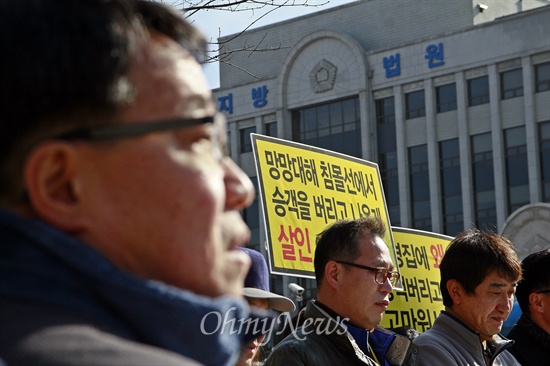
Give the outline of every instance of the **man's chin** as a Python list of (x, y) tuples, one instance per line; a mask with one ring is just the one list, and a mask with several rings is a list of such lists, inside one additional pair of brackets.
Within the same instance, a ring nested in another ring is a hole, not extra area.
[(221, 236), (227, 250), (235, 250), (238, 246), (242, 246), (249, 242), (251, 234), (250, 230), (240, 215), (238, 211), (227, 211), (220, 217), (221, 231)]
[(241, 297), (244, 285), (244, 280), (247, 274), (251, 264), (251, 261), (249, 257), (244, 251), (238, 250), (231, 250), (226, 254), (222, 264), (223, 268), (221, 274), (218, 278), (222, 279), (218, 285), (219, 291), (219, 295), (232, 295)]

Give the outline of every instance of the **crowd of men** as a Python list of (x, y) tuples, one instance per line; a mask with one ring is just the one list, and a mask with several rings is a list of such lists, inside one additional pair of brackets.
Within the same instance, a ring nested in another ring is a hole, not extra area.
[[(200, 65), (206, 46), (200, 33), (171, 8), (157, 2), (141, 0), (0, 0), (0, 37), (4, 50), (0, 63), (0, 109), (4, 115), (0, 122), (0, 365), (287, 365), (548, 365), (550, 344), (550, 250), (535, 253), (520, 262), (510, 241), (499, 235), (474, 229), (459, 234), (449, 246), (440, 265), (444, 310), (429, 330), (402, 335), (379, 325), (399, 276), (383, 238), (387, 229), (380, 219), (372, 217), (334, 222), (317, 237), (314, 265), (319, 296), (301, 309), (298, 327), (264, 357), (260, 351), (267, 327), (248, 326), (228, 331), (224, 326), (273, 324), (278, 312), (294, 312), (293, 301), (270, 291), (268, 269), (260, 253), (245, 249), (250, 233), (239, 212), (253, 202), (255, 191), (249, 178), (226, 154), (225, 120), (218, 115)], [(523, 314), (507, 339), (499, 333), (512, 308), (515, 291)]]

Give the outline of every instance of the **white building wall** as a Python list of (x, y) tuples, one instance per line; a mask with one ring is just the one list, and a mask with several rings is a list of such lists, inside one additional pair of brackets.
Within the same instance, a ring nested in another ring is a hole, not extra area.
[[(257, 53), (250, 58), (250, 51), (231, 53), (231, 63), (239, 68), (221, 62), (220, 69), (220, 81), (222, 86), (234, 86), (255, 80), (250, 74), (262, 77), (276, 77), (280, 66), (290, 50), (299, 40), (314, 32), (325, 30), (330, 30), (347, 34), (356, 39), (365, 50), (392, 47), (434, 34), (439, 34), (464, 28), (473, 25), (473, 9), (471, 0), (451, 1), (417, 1), (399, 0), (395, 1), (375, 0), (363, 0), (335, 8), (248, 31), (244, 34), (230, 41), (235, 35), (224, 36), (219, 40), (224, 45), (221, 52), (258, 47), (266, 49), (277, 49), (277, 51)], [(503, 14), (499, 7), (495, 7), (492, 14)], [(434, 7), (434, 2), (443, 5)], [(244, 67), (245, 72), (239, 69)]]
[[(266, 120), (277, 120), (279, 137), (291, 140), (290, 110), (352, 96), (360, 96), (363, 150), (364, 158), (375, 159), (376, 141), (369, 141), (370, 136), (375, 136), (374, 100), (393, 95), (395, 99), (397, 147), (401, 212), (401, 227), (410, 225), (407, 148), (428, 143), (434, 232), (442, 229), (438, 169), (438, 142), (459, 137), (465, 227), (471, 225), (474, 218), (471, 176), (470, 136), (492, 131), (498, 228), (501, 228), (509, 214), (506, 210), (506, 186), (502, 129), (526, 124), (531, 202), (540, 200), (540, 182), (536, 142), (538, 132), (536, 123), (550, 120), (550, 92), (534, 93), (533, 64), (550, 61), (550, 6), (499, 18), (489, 11), (497, 9), (502, 0), (474, 1), (466, 7), (462, 2), (444, 2), (447, 16), (433, 17), (439, 10), (428, 9), (427, 1), (415, 1), (416, 11), (409, 6), (382, 10), (380, 0), (370, 0), (248, 32), (244, 36), (251, 42), (266, 35), (266, 45), (276, 43), (290, 47), (281, 52), (255, 55), (247, 60), (237, 58), (244, 69), (264, 78), (257, 81), (222, 65), (222, 87), (214, 91), (215, 98), (233, 95), (233, 113), (225, 112), (231, 133), (232, 155), (251, 177), (256, 175), (251, 153), (239, 154), (237, 147), (240, 129), (254, 124), (260, 133)], [(522, 67), (524, 79), (524, 97), (500, 100), (500, 72)], [(323, 59), (329, 62), (338, 69), (333, 87), (323, 92), (315, 92), (310, 81), (311, 70)], [(467, 80), (484, 75), (489, 76), (490, 104), (468, 107)], [(452, 82), (457, 83), (457, 110), (438, 114), (435, 110), (435, 87)], [(413, 90), (425, 90), (427, 116), (405, 120), (405, 94)], [(429, 69), (425, 56), (427, 45), (444, 45), (444, 65)], [(400, 54), (401, 75), (388, 78), (383, 64), (384, 58)], [(251, 91), (264, 86), (269, 90), (266, 107), (254, 108)], [(504, 6), (499, 10), (505, 13), (518, 9), (518, 2), (510, 1), (514, 6)], [(480, 1), (490, 7), (482, 15), (475, 12)], [(483, 16), (498, 19), (473, 27)], [(522, 9), (535, 7), (535, 2), (523, 0)], [(384, 1), (385, 5), (397, 3)]]

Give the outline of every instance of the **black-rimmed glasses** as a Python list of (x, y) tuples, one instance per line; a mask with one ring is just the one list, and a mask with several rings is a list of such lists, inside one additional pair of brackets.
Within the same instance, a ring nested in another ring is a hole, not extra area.
[[(127, 124), (118, 123), (101, 126), (97, 126), (77, 129), (59, 134), (52, 137), (49, 139), (65, 140), (69, 141), (73, 140), (96, 141), (105, 141), (136, 137), (154, 133), (180, 129), (210, 123), (214, 123), (219, 118), (225, 118), (220, 114), (196, 118), (178, 118), (166, 120), (142, 122)], [(218, 139), (219, 131), (215, 128), (213, 131), (212, 153), (214, 157), (218, 162), (222, 162), (226, 155)]]
[(98, 126), (78, 129), (53, 136), (54, 139), (67, 140), (83, 140), (90, 141), (111, 140), (134, 137), (152, 133), (189, 127), (207, 123), (213, 123), (215, 119), (214, 115), (205, 117), (188, 119), (189, 118), (182, 118), (159, 121), (153, 121), (141, 123), (123, 124), (119, 123), (102, 126)]
[(538, 294), (541, 293), (550, 293), (550, 290), (543, 290), (541, 291), (536, 291), (534, 292)]
[(397, 272), (393, 272), (381, 267), (377, 268), (367, 266), (350, 262), (342, 261), (335, 261), (338, 263), (351, 266), (362, 269), (370, 271), (375, 272), (375, 282), (381, 285), (383, 285), (386, 279), (388, 279), (392, 285), (395, 285), (400, 277), (400, 274)]

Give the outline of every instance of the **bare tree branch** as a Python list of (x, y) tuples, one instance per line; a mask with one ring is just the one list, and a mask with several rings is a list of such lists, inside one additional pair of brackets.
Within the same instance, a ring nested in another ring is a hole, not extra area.
[(256, 17), (240, 31), (229, 38), (220, 42), (221, 34), (221, 29), (218, 28), (218, 40), (207, 40), (210, 47), (205, 56), (205, 63), (221, 62), (242, 71), (255, 78), (260, 78), (230, 62), (233, 55), (240, 52), (250, 52), (249, 58), (255, 52), (275, 52), (284, 48), (280, 45), (262, 47), (262, 42), (266, 39), (267, 32), (257, 44), (248, 45), (246, 39), (243, 40), (243, 46), (235, 49), (228, 49), (224, 46), (238, 38), (242, 37), (245, 32), (262, 19), (278, 9), (285, 7), (322, 7), (330, 2), (326, 0), (321, 3), (311, 5), (311, 0), (171, 0), (152, 0), (165, 3), (169, 3), (174, 7), (181, 10), (183, 14), (188, 20), (192, 21), (194, 15), (202, 11), (248, 12), (251, 12), (255, 16), (257, 12), (265, 11)]

